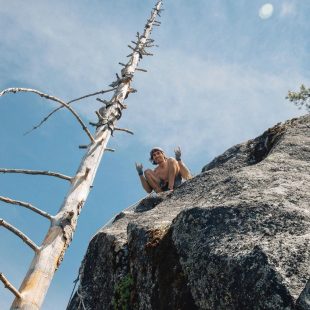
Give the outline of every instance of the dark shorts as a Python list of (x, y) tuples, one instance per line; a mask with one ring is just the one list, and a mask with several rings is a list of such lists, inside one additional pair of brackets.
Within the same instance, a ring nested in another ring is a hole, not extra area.
[[(174, 188), (174, 189), (178, 187), (182, 184), (182, 178), (181, 174), (179, 174), (175, 177)], [(168, 182), (161, 180), (159, 186), (160, 184), (160, 188), (164, 191), (168, 191), (169, 190), (168, 183)]]

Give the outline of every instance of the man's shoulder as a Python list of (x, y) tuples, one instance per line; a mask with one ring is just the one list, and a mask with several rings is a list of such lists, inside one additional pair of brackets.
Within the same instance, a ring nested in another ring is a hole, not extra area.
[(171, 161), (176, 161), (176, 159), (172, 157), (168, 157), (168, 160)]

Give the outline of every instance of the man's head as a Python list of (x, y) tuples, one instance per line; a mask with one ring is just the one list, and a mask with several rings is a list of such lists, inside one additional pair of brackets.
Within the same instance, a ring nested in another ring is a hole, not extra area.
[(150, 152), (150, 159), (151, 163), (155, 165), (160, 163), (163, 160), (167, 159), (167, 157), (164, 152), (160, 147), (154, 147)]

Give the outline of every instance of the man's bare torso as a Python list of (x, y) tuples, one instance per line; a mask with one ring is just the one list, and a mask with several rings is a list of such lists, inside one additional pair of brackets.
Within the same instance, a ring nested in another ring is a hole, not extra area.
[(144, 189), (149, 193), (151, 193), (153, 189), (157, 193), (173, 189), (181, 184), (183, 179), (187, 180), (191, 178), (191, 175), (189, 171), (182, 161), (181, 158), (181, 151), (179, 147), (175, 149), (176, 158), (167, 158), (167, 157), (162, 149), (158, 147), (151, 149), (150, 156), (150, 161), (158, 166), (154, 170), (148, 169), (143, 172), (143, 167), (141, 163), (136, 163), (136, 168), (140, 178), (141, 183)]
[(167, 161), (163, 163), (154, 169), (154, 172), (157, 177), (161, 180), (164, 181), (168, 181), (168, 165)]

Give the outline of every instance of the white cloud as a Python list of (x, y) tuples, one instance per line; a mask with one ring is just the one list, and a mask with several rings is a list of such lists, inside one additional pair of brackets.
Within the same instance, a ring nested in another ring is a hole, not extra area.
[(212, 149), (213, 155), (223, 150), (233, 143), (241, 142), (240, 139), (247, 139), (258, 133), (257, 131), (288, 117), (294, 108), (284, 98), (289, 88), (296, 87), (303, 78), (297, 73), (291, 72), (289, 76), (285, 73), (278, 75), (258, 71), (241, 64), (232, 65), (207, 61), (196, 56), (176, 51), (161, 52), (160, 61), (154, 61), (152, 70), (147, 78), (138, 80), (138, 87), (143, 93), (138, 93), (134, 103), (127, 112), (129, 116), (125, 122), (130, 127), (134, 127), (143, 143), (151, 145), (160, 145), (171, 148), (171, 146), (181, 144), (192, 151), (188, 152), (195, 156), (194, 150), (208, 151)]
[[(4, 71), (10, 72), (10, 76), (14, 76), (16, 80), (23, 80), (47, 91), (59, 91), (58, 96), (68, 99), (86, 92), (103, 88), (99, 81), (111, 82), (113, 78), (112, 72), (118, 69), (117, 58), (121, 53), (125, 53), (126, 29), (121, 29), (116, 27), (108, 21), (97, 21), (100, 25), (86, 22), (82, 12), (76, 13), (70, 11), (70, 6), (59, 3), (38, 2), (34, 4), (22, 5), (17, 1), (0, 7), (0, 16), (3, 24), (0, 23), (1, 28), (6, 30), (2, 35), (2, 55), (6, 62), (3, 66), (1, 84), (5, 84), (7, 76)], [(68, 13), (72, 13), (68, 19)], [(112, 61), (106, 61), (107, 57)], [(104, 68), (100, 65), (104, 63)]]
[[(209, 59), (198, 56), (194, 51), (176, 49), (156, 50), (154, 59), (143, 59), (142, 66), (150, 67), (149, 74), (137, 73), (134, 84), (139, 94), (130, 96), (130, 108), (124, 114), (124, 123), (134, 130), (142, 143), (149, 145), (160, 145), (168, 147), (179, 144), (186, 147), (195, 156), (192, 150), (203, 149), (212, 150), (211, 157), (232, 144), (256, 134), (257, 128), (262, 128), (289, 116), (292, 110), (284, 99), (287, 90), (306, 79), (291, 71), (288, 77), (285, 72), (276, 75), (271, 72), (260, 72), (244, 64), (228, 64), (219, 59)], [(83, 22), (82, 13), (71, 13), (70, 18), (65, 14), (55, 15), (57, 11), (68, 11), (66, 4), (57, 4), (57, 10), (48, 2), (36, 4), (38, 13), (33, 11), (33, 5), (25, 6), (20, 11), (14, 3), (0, 9), (1, 15), (17, 23), (15, 27), (9, 28), (2, 38), (6, 51), (12, 52), (16, 46), (23, 50), (23, 55), (20, 59), (11, 55), (4, 55), (11, 62), (13, 58), (19, 64), (13, 68), (18, 79), (22, 81), (30, 81), (39, 88), (65, 99), (71, 99), (90, 92), (106, 88), (113, 79), (115, 71), (119, 70), (118, 61), (126, 61), (125, 56), (128, 51), (125, 43), (131, 39), (131, 33), (127, 39), (126, 28), (112, 26), (107, 19), (100, 26)], [(88, 118), (94, 118), (95, 99), (77, 105), (77, 109)], [(10, 64), (5, 70), (11, 70)]]

